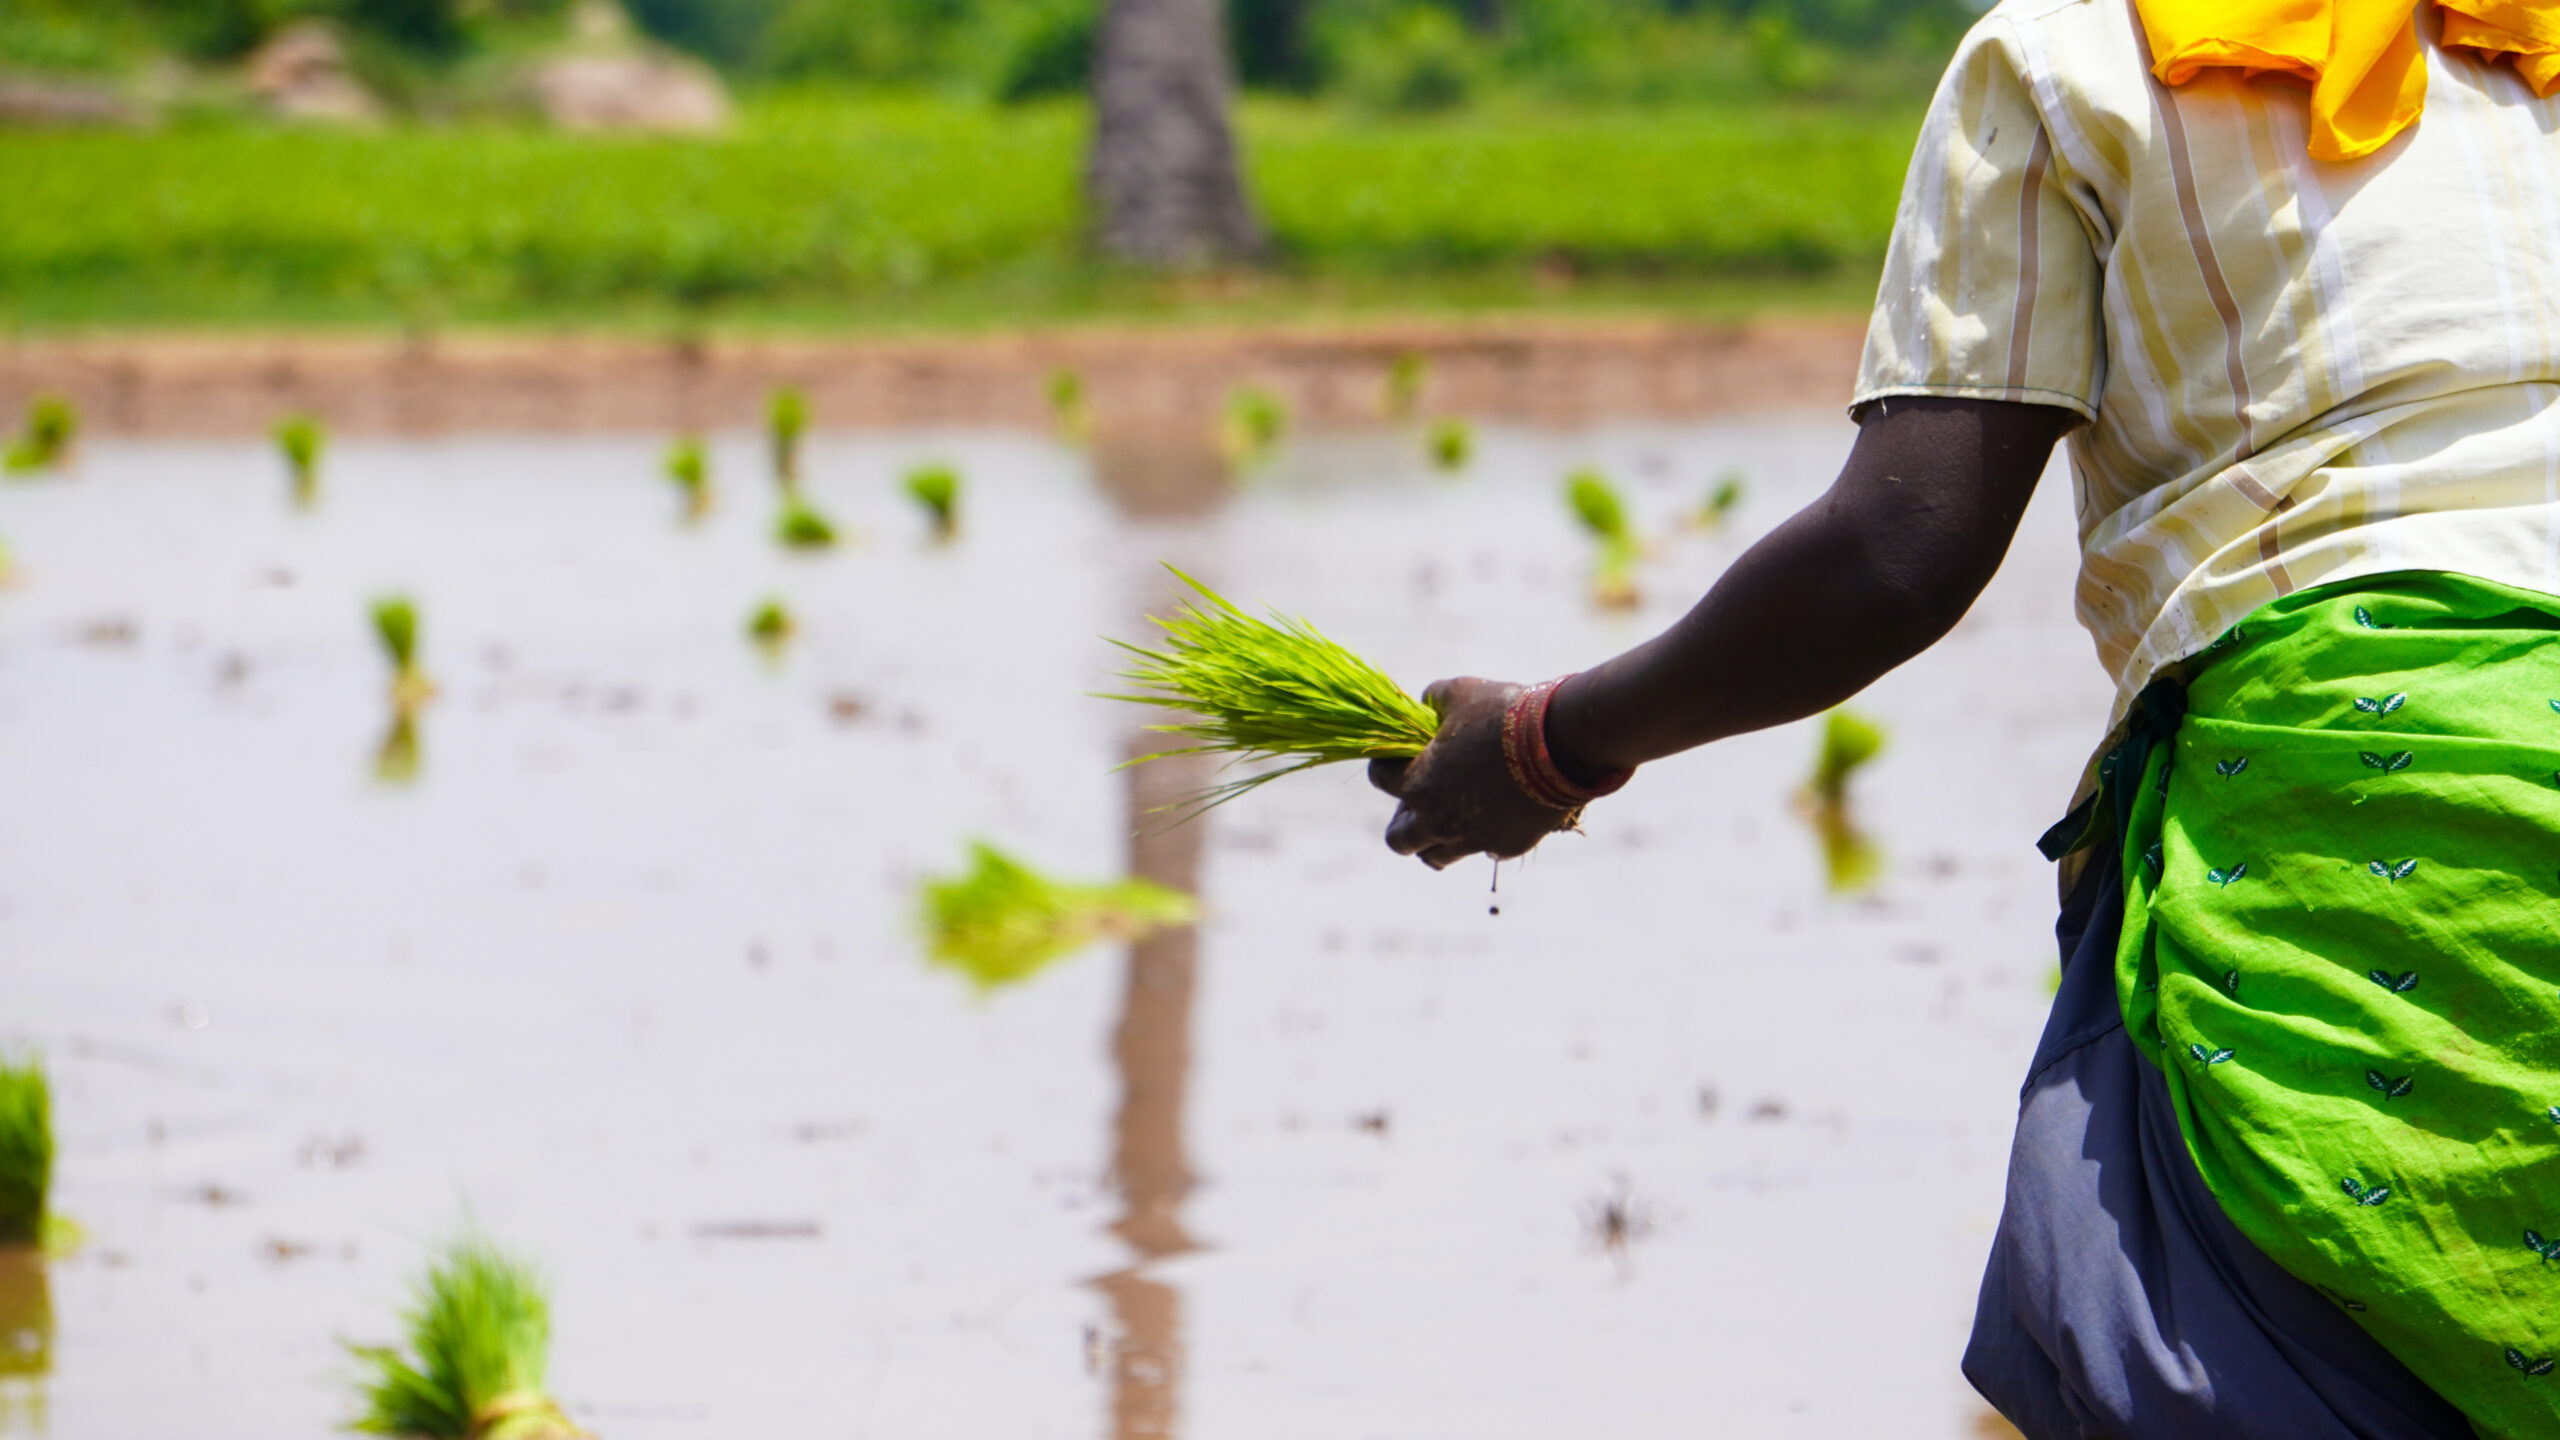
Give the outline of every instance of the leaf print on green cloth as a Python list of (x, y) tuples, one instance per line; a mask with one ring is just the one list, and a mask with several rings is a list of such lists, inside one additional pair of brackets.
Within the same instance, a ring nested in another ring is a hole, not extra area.
[(2208, 869), (2207, 879), (2218, 887), (2227, 887), (2245, 877), (2248, 871), (2247, 863), (2243, 862), (2226, 870), (2217, 868)]
[(2229, 994), (2236, 998), (2237, 991), (2241, 977), (2239, 969), (2234, 968), (2226, 971), (2221, 980), (2222, 988)]
[(2369, 861), (2369, 869), (2372, 874), (2394, 883), (2409, 876), (2417, 867), (2417, 859), (2411, 858), (2394, 864), (2380, 859)]
[(2232, 1048), (2210, 1049), (2200, 1043), (2191, 1043), (2188, 1048), (2191, 1056), (2203, 1067), (2209, 1067), (2227, 1062), (2233, 1059), (2236, 1052)]
[[(2408, 698), (2407, 692), (2399, 692), (2383, 698), (2356, 697), (2353, 703), (2356, 709), (2367, 713), (2388, 716), (2402, 707)], [(2554, 701), (2555, 709), (2560, 709), (2560, 701)]]
[(2162, 844), (2155, 843), (2144, 851), (2143, 860), (2156, 878), (2163, 872), (2164, 864)]
[(2560, 1105), (2553, 1105), (2547, 1112), (2547, 1117), (2554, 1125), (2560, 1125)]
[(2244, 630), (2240, 625), (2235, 625), (2209, 644), (2208, 650), (2219, 650), (2231, 645), (2242, 643), (2246, 639)]
[(2369, 629), (2386, 630), (2394, 627), (2386, 623), (2377, 622), (2364, 606), (2359, 605), (2353, 608), (2354, 618), (2359, 625)]
[(2227, 760), (2217, 761), (2214, 766), (2218, 774), (2225, 778), (2233, 778), (2246, 771), (2250, 762), (2245, 755)]
[(2354, 1177), (2343, 1177), (2340, 1182), (2341, 1189), (2361, 1207), (2378, 1207), (2387, 1201), (2392, 1195), (2391, 1187), (2381, 1185), (2368, 1186)]
[(2386, 1101), (2404, 1097), (2413, 1089), (2414, 1076), (2388, 1077), (2376, 1070), (2368, 1069), (2364, 1074), (2369, 1087), (2383, 1094)]
[(2413, 752), (2403, 751), (2387, 756), (2370, 751), (2360, 752), (2360, 760), (2366, 767), (2390, 773), (2407, 768), (2413, 761)]
[(2418, 972), (2409, 971), (2395, 977), (2385, 970), (2374, 969), (2368, 971), (2368, 977), (2372, 982), (2393, 993), (2404, 993), (2415, 987), (2419, 980)]
[(2528, 1376), (2538, 1377), (2551, 1374), (2560, 1358), (2550, 1357), (2533, 1359), (2511, 1346), (2505, 1349), (2504, 1355), (2508, 1365)]
[(2524, 1243), (2546, 1264), (2560, 1258), (2560, 1238), (2546, 1239), (2535, 1230), (2528, 1228), (2523, 1233)]

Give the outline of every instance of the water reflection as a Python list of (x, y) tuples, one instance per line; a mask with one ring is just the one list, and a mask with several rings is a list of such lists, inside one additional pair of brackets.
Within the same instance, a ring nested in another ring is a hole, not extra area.
[(54, 1322), (48, 1278), (41, 1249), (31, 1246), (0, 1248), (0, 1436), (41, 1436), (48, 1429), (44, 1380), (50, 1369)]
[(403, 785), (413, 782), (420, 772), (422, 757), (416, 717), (413, 708), (401, 706), (396, 708), (374, 754), (373, 775), (378, 782), (388, 785)]

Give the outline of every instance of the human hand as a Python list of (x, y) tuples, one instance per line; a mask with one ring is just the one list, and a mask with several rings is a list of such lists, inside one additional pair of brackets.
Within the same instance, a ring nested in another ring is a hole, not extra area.
[(1370, 783), (1401, 802), (1385, 833), (1388, 847), (1440, 870), (1471, 854), (1484, 853), (1500, 859), (1523, 855), (1547, 835), (1572, 826), (1577, 810), (1552, 808), (1532, 798), (1512, 776), (1502, 745), (1504, 709), (1527, 687), (1469, 677), (1436, 681), (1421, 696), (1441, 717), (1436, 736), (1421, 754), (1410, 759), (1380, 759), (1369, 762)]

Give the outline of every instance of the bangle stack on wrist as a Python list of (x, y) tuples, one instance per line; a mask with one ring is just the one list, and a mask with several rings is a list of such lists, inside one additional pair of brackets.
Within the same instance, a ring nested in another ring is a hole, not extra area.
[(1534, 801), (1551, 809), (1577, 813), (1585, 804), (1621, 789), (1631, 776), (1632, 770), (1615, 771), (1589, 787), (1576, 782), (1561, 772), (1547, 745), (1545, 724), (1548, 707), (1557, 688), (1572, 676), (1566, 675), (1530, 686), (1510, 701), (1503, 712), (1501, 732), (1502, 751), (1511, 777)]

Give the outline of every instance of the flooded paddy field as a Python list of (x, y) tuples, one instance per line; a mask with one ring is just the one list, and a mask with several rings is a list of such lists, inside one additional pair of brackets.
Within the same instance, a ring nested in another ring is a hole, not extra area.
[[(987, 430), (812, 438), (807, 490), (858, 542), (814, 559), (777, 550), (757, 438), (714, 437), (718, 509), (688, 529), (658, 471), (664, 436), (343, 442), (308, 514), (261, 443), (96, 442), (70, 477), (0, 487), (0, 520), (21, 576), (0, 598), (0, 1030), (50, 1062), (60, 1138), (55, 1203), (88, 1237), (47, 1269), (0, 1278), (0, 1326), (42, 1341), (34, 1376), (1, 1381), (0, 1430), (61, 1436), (319, 1437), (352, 1415), (344, 1342), (383, 1343), (428, 1248), (469, 1221), (538, 1259), (554, 1288), (553, 1392), (605, 1440), (828, 1436), (1147, 1437), (1971, 1436), (1983, 1411), (1955, 1370), (1999, 1200), (2015, 1095), (2049, 995), (2052, 876), (2032, 851), (2100, 732), (2108, 691), (2070, 610), (2070, 496), (2052, 474), (1999, 581), (1951, 639), (1856, 702), (1891, 738), (1855, 783), (1884, 867), (1871, 891), (1836, 897), (1792, 796), (1812, 765), (1816, 726), (1795, 726), (1662, 763), (1524, 864), (1430, 872), (1378, 844), (1390, 806), (1348, 766), (1288, 780), (1172, 831), (1140, 815), (1187, 777), (1115, 770), (1144, 716), (1105, 701), (1114, 636), (1142, 638), (1175, 561), (1236, 598), (1300, 611), (1413, 687), (1449, 672), (1535, 679), (1603, 659), (1678, 614), (1747, 541), (1826, 485), (1853, 432), (1832, 412), (1568, 431), (1487, 428), (1462, 476), (1434, 476), (1405, 432), (1309, 435), (1232, 494), (1139, 473), (1162, 460)], [(1140, 872), (1198, 889), (1200, 927), (1088, 952), (994, 992), (924, 960), (915, 891), (981, 837), (1068, 879)], [(1597, 612), (1559, 479), (1584, 463), (1617, 476), (1658, 544), (1637, 613)], [(418, 601), (423, 665), (439, 682), (407, 784), (375, 776), (389, 715), (366, 605), (393, 591)], [(960, 540), (936, 548), (896, 479), (924, 459), (966, 475)], [(1750, 487), (1721, 534), (1672, 532), (1724, 471)], [(743, 631), (764, 598), (785, 599), (801, 633), (770, 658)]]

